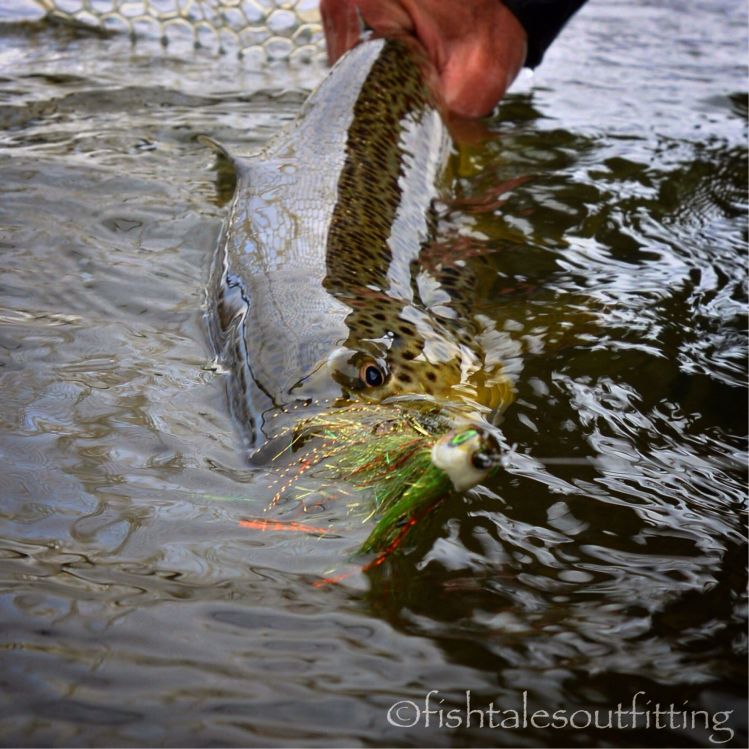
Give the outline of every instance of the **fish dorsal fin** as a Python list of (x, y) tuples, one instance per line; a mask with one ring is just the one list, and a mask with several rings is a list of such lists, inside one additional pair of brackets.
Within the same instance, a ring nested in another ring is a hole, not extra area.
[(251, 170), (251, 160), (237, 156), (231, 152), (219, 142), (208, 136), (202, 135), (198, 135), (197, 140), (212, 149), (220, 159), (224, 160), (230, 164), (234, 169), (239, 177), (248, 177)]

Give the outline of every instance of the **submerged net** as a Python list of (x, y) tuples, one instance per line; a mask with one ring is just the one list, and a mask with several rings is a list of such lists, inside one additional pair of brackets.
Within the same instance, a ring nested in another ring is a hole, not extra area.
[(134, 39), (156, 39), (167, 47), (189, 45), (222, 54), (233, 54), (250, 59), (310, 61), (323, 58), (324, 45), (317, 0), (35, 0), (50, 16), (65, 22), (109, 32), (130, 34)]

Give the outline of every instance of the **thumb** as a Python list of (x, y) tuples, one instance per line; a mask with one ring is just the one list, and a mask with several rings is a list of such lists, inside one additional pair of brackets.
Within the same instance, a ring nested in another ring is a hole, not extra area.
[(359, 20), (357, 14), (356, 3), (338, 0), (321, 0), (319, 8), (325, 36), (329, 63), (332, 64), (357, 42), (359, 35)]
[(486, 115), (490, 112), (501, 98), (517, 74), (517, 70), (509, 70), (501, 60), (492, 59), (475, 44), (461, 44), (449, 51), (444, 66), (440, 72), (440, 82), (443, 96), (448, 109), (457, 114), (470, 117)]

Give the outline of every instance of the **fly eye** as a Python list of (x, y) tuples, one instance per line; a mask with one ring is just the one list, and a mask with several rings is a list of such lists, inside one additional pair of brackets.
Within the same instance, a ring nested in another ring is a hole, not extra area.
[(473, 429), (468, 429), (458, 434), (451, 439), (448, 444), (452, 447), (456, 447), (461, 445), (478, 435), (477, 430)]
[(370, 360), (361, 366), (359, 372), (359, 379), (365, 387), (378, 387), (384, 384), (385, 380), (385, 375), (381, 367)]
[(471, 461), (473, 467), (479, 470), (487, 470), (493, 466), (494, 462), (491, 456), (485, 453), (479, 452), (472, 456)]

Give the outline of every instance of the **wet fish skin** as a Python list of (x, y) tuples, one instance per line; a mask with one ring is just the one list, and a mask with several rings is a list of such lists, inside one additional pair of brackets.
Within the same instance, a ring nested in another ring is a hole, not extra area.
[(436, 404), (463, 414), (468, 421), (495, 412), (512, 399), (512, 386), (496, 356), (487, 355), (485, 345), (493, 333), (481, 320), (465, 317), (467, 285), (456, 283), (455, 269), (428, 270), (418, 259), (435, 239), (437, 198), (451, 146), (449, 134), (427, 84), (429, 64), (411, 44), (402, 40), (372, 40), (361, 44), (340, 60), (302, 109), (295, 123), (277, 136), (252, 160), (236, 160), (238, 183), (212, 270), (211, 295), (215, 302), (209, 323), (217, 350), (230, 371), (229, 392), (233, 410), (245, 428), (250, 444), (259, 445), (301, 413), (351, 401), (380, 402), (394, 397), (411, 399), (416, 410)]

